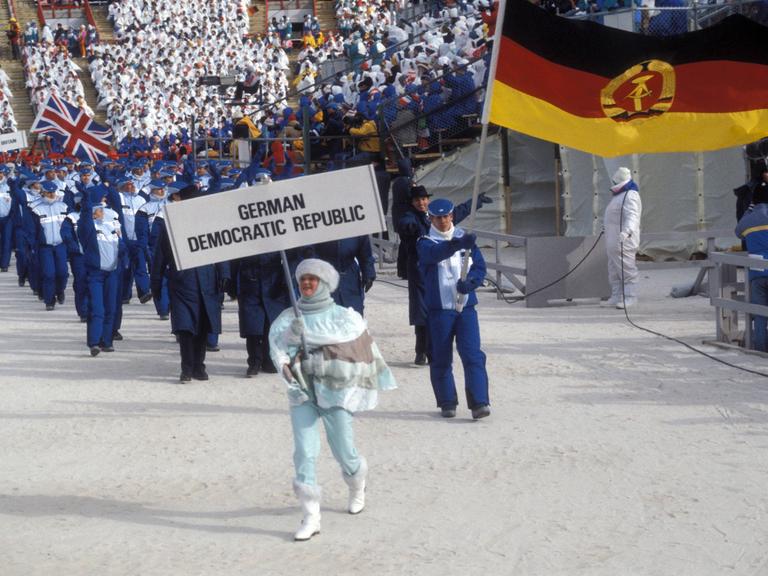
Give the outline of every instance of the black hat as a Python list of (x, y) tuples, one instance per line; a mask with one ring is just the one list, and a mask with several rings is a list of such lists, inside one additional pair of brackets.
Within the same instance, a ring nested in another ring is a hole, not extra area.
[(410, 197), (412, 200), (417, 198), (430, 197), (433, 195), (429, 194), (427, 190), (424, 186), (420, 185), (416, 185), (411, 187), (410, 192)]

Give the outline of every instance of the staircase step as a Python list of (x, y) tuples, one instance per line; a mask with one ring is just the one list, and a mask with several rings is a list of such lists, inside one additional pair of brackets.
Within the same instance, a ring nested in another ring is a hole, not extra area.
[(251, 13), (249, 9), (249, 33), (254, 36), (258, 34), (262, 35), (266, 34), (265, 17), (267, 11), (266, 2), (263, 0), (259, 0), (250, 4), (259, 11)]
[(109, 41), (114, 40), (115, 36), (114, 33), (114, 29), (108, 18), (108, 11), (106, 6), (92, 6), (92, 11), (97, 30), (101, 41)]
[(26, 88), (24, 74), (22, 64), (16, 60), (1, 60), (0, 65), (9, 77), (9, 86), (13, 94), (11, 101), (11, 105), (17, 122), (18, 130), (28, 130), (34, 121), (35, 114), (31, 106), (28, 92)]
[(78, 76), (83, 85), (84, 96), (87, 103), (94, 112), (94, 119), (101, 124), (107, 124), (106, 112), (102, 110), (97, 110), (98, 94), (93, 83), (91, 78), (87, 59), (83, 58), (73, 58), (74, 62), (82, 69), (78, 72)]

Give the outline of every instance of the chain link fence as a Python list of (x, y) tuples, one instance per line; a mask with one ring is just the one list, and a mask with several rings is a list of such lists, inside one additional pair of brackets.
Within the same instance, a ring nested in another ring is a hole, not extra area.
[(738, 13), (764, 25), (768, 25), (768, 3), (764, 0), (744, 0), (701, 2), (681, 4), (676, 0), (658, 0), (652, 5), (644, 0), (641, 5), (623, 6), (630, 2), (615, 2), (615, 7), (608, 10), (599, 9), (606, 4), (591, 0), (580, 0), (573, 5), (569, 1), (562, 5), (553, 1), (545, 6), (550, 10), (569, 18), (593, 21), (613, 27), (648, 35), (665, 36), (703, 29), (716, 24), (728, 16)]
[(481, 117), (491, 52), (460, 66), (443, 70), (441, 75), (434, 77), (426, 74), (422, 79), (420, 88), (403, 95), (382, 100), (379, 110), (380, 128), (389, 156), (403, 157), (418, 154), (442, 155), (446, 148), (463, 144), (474, 139)]

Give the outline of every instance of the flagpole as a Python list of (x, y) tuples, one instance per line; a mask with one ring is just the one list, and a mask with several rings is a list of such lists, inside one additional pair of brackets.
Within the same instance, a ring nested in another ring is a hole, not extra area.
[[(482, 125), (478, 156), (475, 172), (472, 197), (470, 209), (468, 230), (474, 230), (476, 206), (479, 193), (480, 179), (484, 158), (484, 154), (487, 141), (488, 125), (495, 76), (500, 49), (500, 45), (503, 29), (506, 0), (499, 0), (499, 7), (497, 12), (492, 53), (484, 104), (481, 120)], [(471, 251), (467, 250), (464, 254), (460, 278), (465, 281), (468, 271)], [(463, 310), (462, 295), (457, 293), (456, 309), (459, 313)]]

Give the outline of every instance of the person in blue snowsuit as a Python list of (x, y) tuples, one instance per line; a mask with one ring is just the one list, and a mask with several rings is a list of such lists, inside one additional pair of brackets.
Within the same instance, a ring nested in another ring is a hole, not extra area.
[(7, 272), (10, 263), (10, 259), (13, 243), (13, 230), (12, 205), (13, 199), (7, 177), (9, 170), (5, 165), (0, 168), (0, 272)]
[(19, 186), (18, 180), (9, 180), (10, 191), (12, 198), (11, 216), (13, 223), (17, 273), (19, 286), (24, 286), (28, 280), (30, 287), (35, 295), (39, 295), (39, 275), (36, 246), (34, 242), (35, 234), (35, 217), (32, 212), (32, 208), (41, 200), (40, 192), (42, 189), (40, 180), (31, 175), (25, 178), (25, 185)]
[[(225, 292), (230, 279), (228, 263), (205, 265), (185, 270), (177, 270), (170, 244), (170, 240), (164, 222), (164, 214), (156, 215), (154, 225), (160, 226), (158, 242), (153, 257), (151, 275), (151, 284), (153, 291), (160, 291), (163, 278), (167, 273), (170, 302), (172, 331), (178, 338), (180, 348), (181, 366), (180, 382), (189, 382), (193, 378), (197, 380), (209, 380), (205, 365), (206, 349), (206, 338), (208, 333), (221, 334), (221, 302), (218, 294)], [(170, 197), (172, 201), (189, 199), (194, 197), (199, 193), (195, 185), (189, 185)]]
[(83, 194), (89, 194), (89, 190), (98, 184), (93, 179), (93, 172), (90, 168), (86, 167), (81, 172), (79, 176), (79, 180), (74, 183), (74, 188), (71, 186), (66, 189), (64, 196), (64, 202), (69, 206), (70, 210), (74, 210), (75, 205), (82, 203)]
[[(748, 253), (757, 259), (768, 260), (768, 187), (758, 187), (753, 191), (752, 206), (740, 219), (735, 230), (736, 235), (745, 241)], [(750, 302), (754, 304), (768, 305), (768, 262), (765, 267), (757, 266), (749, 270), (750, 294)], [(768, 353), (768, 318), (761, 316), (753, 316), (753, 336), (752, 343), (753, 349)]]
[[(289, 290), (293, 290), (294, 286), (287, 285), (279, 251), (242, 258), (236, 262), (238, 273), (238, 312), (240, 337), (246, 339), (247, 361), (246, 377), (255, 377), (259, 372), (272, 373), (276, 371), (269, 354), (269, 329), (281, 312), (290, 306), (290, 297)], [(294, 269), (296, 257), (293, 251), (288, 251), (289, 268)]]
[(73, 279), (73, 287), (75, 299), (75, 309), (82, 323), (88, 321), (88, 303), (89, 299), (88, 290), (88, 280), (84, 254), (78, 238), (77, 231), (81, 214), (82, 196), (78, 202), (68, 214), (61, 227), (61, 236), (67, 250), (67, 254)]
[[(478, 301), (475, 291), (482, 283), (486, 275), (486, 266), (482, 254), (475, 244), (476, 236), (453, 225), (454, 205), (447, 199), (438, 199), (430, 202), (428, 210), (431, 223), (429, 234), (420, 238), (417, 244), (419, 268), (424, 280), (424, 300), (428, 311), (427, 320), (431, 342), (430, 377), (437, 404), (444, 418), (455, 418), (458, 399), (452, 370), (453, 348), (454, 339), (464, 370), (466, 399), (474, 420), (490, 415), (486, 357), (481, 348), (478, 319), (475, 307)], [(470, 254), (470, 265), (465, 281), (460, 278), (463, 258), (467, 250)], [(457, 297), (463, 308), (457, 311)]]
[[(410, 188), (411, 206), (399, 220), (396, 229), (399, 235), (404, 254), (404, 264), (403, 268), (404, 278), (408, 280), (409, 314), (409, 323), (415, 328), (415, 365), (426, 365), (431, 358), (429, 333), (427, 319), (427, 309), (424, 295), (425, 287), (418, 261), (417, 245), (418, 239), (429, 234), (431, 224), (427, 209), (430, 195), (424, 186), (417, 185)], [(453, 221), (457, 224), (469, 215), (471, 208), (471, 199), (454, 207), (452, 213)], [(478, 196), (478, 208), (492, 200), (484, 194)], [(400, 271), (401, 262), (397, 262)]]
[(132, 287), (135, 279), (136, 288), (139, 301), (143, 304), (149, 301), (152, 297), (149, 285), (149, 277), (145, 252), (137, 239), (136, 228), (136, 216), (141, 207), (148, 201), (147, 195), (138, 192), (133, 180), (129, 179), (123, 179), (118, 183), (123, 225), (125, 234), (125, 239), (128, 252), (129, 266), (123, 274), (121, 291), (123, 304), (129, 303), (132, 295)]
[(77, 233), (83, 252), (88, 285), (89, 311), (87, 323), (87, 344), (93, 357), (102, 352), (113, 352), (113, 338), (115, 314), (119, 302), (120, 278), (119, 269), (123, 265), (125, 246), (119, 221), (101, 201), (107, 193), (106, 189), (101, 186), (91, 190), (88, 197), (83, 198)]
[(35, 205), (32, 212), (35, 217), (36, 230), (35, 241), (37, 248), (41, 274), (41, 291), (47, 311), (54, 310), (56, 302), (63, 304), (68, 280), (67, 251), (61, 236), (61, 228), (69, 209), (64, 202), (57, 199), (58, 188), (56, 184), (51, 181), (43, 181), (43, 200)]
[[(165, 182), (158, 180), (153, 180), (150, 184), (150, 191), (149, 200), (138, 209), (135, 218), (135, 226), (136, 240), (140, 250), (144, 253), (146, 260), (149, 264), (150, 270), (153, 254), (156, 246), (157, 232), (152, 235), (153, 225), (156, 217), (162, 210), (167, 201), (168, 188)], [(169, 315), (169, 300), (167, 286), (167, 278), (162, 281), (161, 293), (153, 295), (154, 303), (156, 311), (161, 320), (167, 320)], [(174, 192), (179, 190), (173, 187)]]
[(340, 278), (338, 289), (332, 294), (335, 303), (344, 307), (351, 307), (362, 316), (364, 308), (364, 295), (370, 290), (376, 277), (375, 264), (370, 239), (367, 235), (316, 244), (310, 249), (311, 257), (320, 259), (329, 263), (338, 271)]

